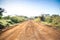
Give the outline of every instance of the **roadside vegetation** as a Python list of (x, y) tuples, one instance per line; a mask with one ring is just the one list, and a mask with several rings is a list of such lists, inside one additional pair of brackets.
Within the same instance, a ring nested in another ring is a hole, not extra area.
[(54, 28), (60, 29), (60, 15), (55, 15), (57, 14), (51, 15), (47, 14), (43, 14), (40, 16), (35, 17), (35, 19), (34, 19), (36, 22), (40, 22), (41, 20), (41, 22)]
[(0, 31), (1, 31), (6, 28), (10, 28), (9, 27), (14, 25), (18, 23), (20, 23), (27, 20), (27, 17), (25, 16), (3, 16), (3, 12), (6, 11), (4, 9), (0, 8)]
[(41, 22), (41, 19), (38, 17), (33, 20), (36, 22)]

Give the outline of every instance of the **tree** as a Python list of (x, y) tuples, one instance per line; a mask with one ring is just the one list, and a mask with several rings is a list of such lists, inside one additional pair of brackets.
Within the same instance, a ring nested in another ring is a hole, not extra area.
[(4, 11), (4, 9), (0, 8), (0, 20), (2, 18), (3, 14), (2, 14)]
[(43, 14), (40, 18), (41, 18), (41, 21), (45, 21), (45, 18)]

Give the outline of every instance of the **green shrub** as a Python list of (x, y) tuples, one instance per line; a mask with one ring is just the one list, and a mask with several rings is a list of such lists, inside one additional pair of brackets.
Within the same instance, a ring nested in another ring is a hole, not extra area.
[(15, 23), (23, 22), (25, 19), (24, 17), (15, 16), (11, 18), (11, 21)]
[(40, 18), (37, 18), (33, 20), (36, 22), (40, 22), (41, 21)]

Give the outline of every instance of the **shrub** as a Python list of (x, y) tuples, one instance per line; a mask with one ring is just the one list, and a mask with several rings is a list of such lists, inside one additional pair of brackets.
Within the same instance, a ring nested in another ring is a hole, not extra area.
[(41, 21), (40, 18), (37, 18), (33, 20), (36, 22), (40, 22)]

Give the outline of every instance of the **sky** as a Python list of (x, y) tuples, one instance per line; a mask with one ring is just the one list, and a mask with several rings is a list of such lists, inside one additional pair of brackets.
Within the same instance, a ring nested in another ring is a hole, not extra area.
[(0, 7), (5, 9), (7, 13), (2, 13), (5, 15), (3, 16), (12, 15), (22, 15), (30, 17), (33, 16), (38, 16), (42, 14), (48, 14), (53, 15), (51, 14), (56, 14), (60, 15), (60, 0), (0, 0)]

